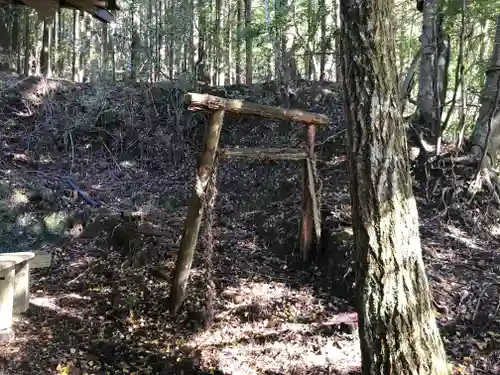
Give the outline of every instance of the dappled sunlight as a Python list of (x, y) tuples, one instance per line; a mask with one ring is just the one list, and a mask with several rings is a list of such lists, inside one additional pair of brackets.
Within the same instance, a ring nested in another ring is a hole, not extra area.
[(44, 155), (46, 156), (41, 156), (37, 162), (42, 165), (45, 164), (52, 164), (55, 160), (55, 159), (48, 155)]
[(128, 168), (133, 168), (137, 167), (137, 162), (132, 160), (127, 160), (119, 163), (121, 167)]
[(460, 229), (455, 226), (449, 225), (444, 225), (443, 227), (451, 238), (474, 250), (484, 250), (484, 248), (477, 243), (477, 241), (464, 231)]
[[(111, 373), (162, 373), (191, 375), (194, 369), (218, 368), (228, 374), (266, 373), (312, 375), (359, 371), (360, 359), (357, 321), (352, 314), (354, 306), (338, 296), (354, 301), (352, 238), (346, 156), (339, 151), (345, 132), (337, 91), (328, 85), (320, 91), (329, 104), (326, 112), (334, 123), (318, 132), (318, 144), (324, 154), (318, 153), (318, 172), (322, 182), (322, 233), (327, 234), (315, 264), (305, 265), (298, 254), (297, 234), (300, 215), (301, 165), (284, 162), (221, 162), (218, 166), (218, 193), (213, 216), (213, 240), (214, 323), (206, 329), (196, 322), (206, 299), (207, 272), (206, 253), (209, 240), (202, 224), (186, 301), (180, 316), (174, 319), (169, 311), (170, 280), (180, 242), (206, 118), (193, 113), (185, 123), (182, 110), (171, 103), (181, 103), (184, 90), (141, 86), (73, 85), (63, 82), (60, 89), (33, 88), (50, 94), (41, 101), (30, 102), (16, 96), (9, 100), (10, 113), (0, 116), (2, 122), (10, 115), (18, 125), (8, 130), (9, 155), (24, 154), (7, 159), (2, 173), (9, 186), (1, 186), (2, 209), (16, 212), (12, 228), (5, 223), (4, 238), (15, 244), (22, 243), (16, 233), (22, 229), (32, 235), (25, 243), (32, 249), (42, 243), (55, 253), (52, 269), (33, 270), (31, 307), (26, 314), (15, 318), (16, 341), (0, 352), (18, 374), (43, 374), (71, 364), (90, 374), (106, 369)], [(484, 291), (495, 275), (494, 262), (470, 260), (473, 255), (484, 258), (489, 247), (457, 224), (458, 231), (440, 228), (424, 215), (430, 210), (420, 207), (423, 250), (439, 321), (450, 356), (458, 360), (479, 353), (466, 344), (474, 337), (484, 349), (480, 335), (470, 327), (475, 307), (489, 315), (496, 310), (493, 287)], [(265, 144), (281, 147), (297, 146), (303, 131), (252, 119), (229, 118), (227, 131), (222, 132), (220, 144), (247, 147)], [(244, 94), (264, 104), (275, 104), (275, 93), (254, 85)], [(499, 326), (478, 314), (478, 326), (491, 325), (483, 331), (489, 343), (497, 342), (486, 334)], [(308, 106), (317, 99), (308, 86), (299, 95)], [(93, 200), (89, 202), (65, 180), (69, 175), (81, 191)], [(122, 239), (113, 244), (115, 229), (124, 228)], [(128, 220), (134, 216), (145, 233), (138, 232)], [(27, 128), (36, 142), (26, 146)], [(31, 111), (37, 116), (21, 118), (20, 113)], [(22, 194), (13, 199), (13, 186)], [(37, 235), (36, 228), (43, 228), (43, 235)]]
[(495, 236), (500, 237), (500, 224), (495, 224), (490, 226), (490, 231), (491, 235)]
[(38, 105), (42, 104), (44, 99), (48, 96), (59, 90), (63, 87), (63, 83), (68, 83), (68, 81), (55, 79), (47, 80), (40, 78), (33, 77), (29, 77), (23, 80), (18, 80), (18, 84), (20, 85), (23, 90), (22, 93), (24, 97), (28, 100), (34, 105)]
[(28, 197), (25, 192), (22, 191), (17, 189), (13, 189), (15, 190), (12, 192), (11, 199), (10, 199), (12, 206), (10, 207), (14, 208), (14, 207), (19, 205), (28, 203), (29, 200)]
[[(258, 342), (240, 343), (225, 343), (217, 356), (218, 366), (224, 372), (230, 374), (243, 374), (253, 370), (257, 374), (267, 371), (286, 372), (293, 369), (305, 372), (316, 367), (321, 367), (338, 371), (346, 371), (360, 367), (360, 359), (359, 343), (354, 340), (344, 340), (340, 339), (319, 341), (313, 344), (309, 343), (307, 336), (302, 340), (296, 338), (303, 332), (289, 331), (285, 334), (275, 333), (260, 333), (254, 332), (252, 336)], [(271, 336), (266, 339), (266, 335)]]
[(31, 160), (31, 158), (28, 154), (24, 153), (12, 153), (12, 160), (15, 161), (20, 161), (27, 162)]
[(34, 213), (25, 213), (17, 216), (16, 223), (18, 228), (22, 230), (25, 230), (33, 234), (41, 234), (43, 230), (43, 226)]
[[(30, 304), (38, 307), (47, 309), (59, 314), (62, 314), (70, 317), (79, 319), (83, 319), (83, 313), (84, 311), (80, 308), (75, 307), (71, 308), (66, 307), (61, 304), (61, 301), (66, 301), (71, 300), (76, 301), (76, 306), (80, 305), (82, 308), (90, 302), (90, 298), (72, 293), (70, 294), (62, 294), (58, 296), (35, 296), (30, 299)], [(72, 305), (75, 305), (73, 302)]]
[[(326, 305), (314, 295), (313, 291), (307, 288), (297, 289), (291, 288), (285, 284), (277, 282), (264, 283), (241, 280), (241, 284), (224, 290), (220, 293), (226, 302), (217, 317), (215, 326), (194, 336), (186, 345), (202, 349), (202, 356), (205, 351), (209, 357), (216, 360), (220, 369), (226, 373), (237, 374), (252, 371), (258, 374), (268, 371), (285, 372), (292, 368), (305, 370), (322, 367), (343, 371), (360, 366), (359, 341), (346, 330), (343, 324), (356, 326), (350, 328), (355, 331), (357, 326), (357, 321), (352, 321), (343, 314), (335, 314), (332, 310), (333, 306)], [(216, 348), (218, 353), (214, 359), (212, 353)]]

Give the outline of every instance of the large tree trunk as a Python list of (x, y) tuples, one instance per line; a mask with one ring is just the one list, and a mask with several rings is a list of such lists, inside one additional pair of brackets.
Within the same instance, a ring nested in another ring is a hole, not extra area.
[(352, 210), (356, 251), (358, 311), (363, 373), (367, 375), (447, 375), (445, 355), (432, 308), (430, 290), (423, 263), (418, 228), (418, 214), (411, 187), (405, 130), (400, 111), (396, 67), (394, 33), (387, 18), (391, 13), (392, 0), (341, 0), (341, 29), (342, 67), (346, 118), (350, 147), (349, 152)]
[(496, 154), (500, 146), (500, 130), (499, 95), (498, 93), (500, 81), (500, 16), (498, 16), (496, 23), (495, 42), (489, 68), (486, 74), (486, 79), (484, 89), (481, 96), (481, 105), (478, 118), (475, 125), (471, 138), (472, 152), (478, 159), (482, 157), (484, 151), (486, 153), (481, 167), (485, 168), (489, 168), (496, 163)]

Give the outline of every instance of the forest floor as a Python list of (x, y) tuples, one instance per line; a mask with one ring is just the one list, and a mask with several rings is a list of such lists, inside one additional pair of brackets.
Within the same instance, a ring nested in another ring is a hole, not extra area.
[[(205, 330), (196, 320), (205, 295), (204, 253), (210, 237), (202, 230), (198, 252), (190, 280), (189, 295), (181, 317), (173, 319), (168, 311), (169, 281), (179, 243), (207, 114), (186, 113), (181, 102), (185, 89), (171, 85), (104, 86), (80, 85), (55, 80), (47, 81), (4, 74), (0, 78), (0, 126), (0, 174), (0, 251), (46, 250), (55, 253), (52, 268), (32, 270), (32, 293), (28, 312), (15, 318), (15, 341), (0, 345), (0, 369), (6, 375), (51, 374), (193, 374), (218, 370), (222, 374), (359, 374), (360, 356), (352, 298), (352, 270), (348, 182), (342, 142), (344, 129), (339, 91), (334, 84), (315, 85), (305, 82), (297, 89), (298, 107), (327, 114), (332, 123), (318, 134), (318, 173), (322, 181), (322, 208), (327, 247), (316, 263), (304, 265), (297, 250), (300, 198), (300, 165), (286, 162), (221, 162), (218, 167), (216, 204), (213, 213), (215, 316), (214, 324)], [(424, 258), (433, 293), (437, 317), (449, 360), (457, 374), (500, 374), (500, 224), (498, 212), (485, 198), (466, 203), (460, 199), (445, 204), (443, 189), (433, 189), (416, 181), (414, 189), (418, 203)], [(300, 145), (301, 131), (295, 125), (227, 116), (221, 139), (222, 145), (292, 147)], [(204, 90), (221, 96), (243, 98), (265, 104), (283, 105), (278, 88), (267, 84)], [(121, 215), (138, 217), (144, 233), (136, 233), (118, 243), (111, 234), (116, 227), (129, 225)], [(68, 178), (92, 199), (86, 201), (68, 182)]]

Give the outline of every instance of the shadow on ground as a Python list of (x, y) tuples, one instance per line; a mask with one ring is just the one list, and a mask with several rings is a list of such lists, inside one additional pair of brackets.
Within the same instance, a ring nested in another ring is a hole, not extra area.
[[(353, 293), (352, 248), (348, 186), (342, 143), (342, 109), (333, 85), (326, 84), (318, 100), (314, 83), (297, 91), (304, 107), (328, 114), (333, 123), (318, 135), (318, 172), (322, 179), (322, 205), (325, 239), (315, 263), (304, 265), (297, 250), (300, 201), (301, 165), (266, 161), (220, 163), (218, 170), (218, 197), (214, 212), (214, 279), (217, 290), (214, 325), (204, 330), (199, 321), (206, 294), (205, 259), (207, 243), (203, 230), (191, 277), (188, 297), (181, 316), (174, 319), (167, 310), (171, 274), (194, 179), (194, 170), (207, 115), (186, 113), (182, 107), (182, 88), (168, 86), (150, 87), (130, 87), (57, 84), (26, 80), (25, 84), (5, 97), (1, 134), (5, 193), (1, 199), (10, 226), (4, 233), (29, 233), (28, 247), (37, 243), (39, 234), (55, 227), (59, 240), (48, 243), (47, 248), (58, 249), (51, 269), (34, 270), (30, 313), (15, 320), (17, 338), (11, 345), (0, 347), (6, 374), (119, 373), (130, 374), (195, 373), (217, 368), (227, 374), (265, 373), (270, 374), (345, 374), (360, 370), (360, 354), (352, 308)], [(498, 236), (491, 235), (495, 220), (478, 223), (473, 212), (442, 215), (442, 209), (419, 199), (423, 248), (440, 326), (450, 360), (465, 371), (472, 365), (487, 374), (499, 373), (493, 368), (499, 357), (498, 316)], [(300, 146), (301, 129), (288, 124), (228, 117), (221, 141), (222, 145), (289, 147)], [(243, 97), (272, 105), (281, 103), (275, 89), (262, 86), (236, 87), (218, 94), (229, 97)], [(101, 204), (91, 205), (63, 181), (69, 176), (88, 196)], [(117, 227), (136, 236), (112, 242)], [(125, 218), (135, 217), (143, 232), (137, 232)], [(49, 217), (64, 218), (57, 227)], [(20, 238), (13, 236), (9, 243), (16, 243)]]

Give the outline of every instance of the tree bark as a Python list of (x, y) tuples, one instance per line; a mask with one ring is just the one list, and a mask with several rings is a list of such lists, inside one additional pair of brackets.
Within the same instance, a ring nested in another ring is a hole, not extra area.
[(236, 99), (227, 99), (212, 95), (195, 93), (187, 93), (184, 98), (185, 103), (190, 110), (206, 110), (211, 111), (224, 110), (228, 112), (251, 116), (255, 116), (286, 121), (291, 121), (316, 125), (327, 125), (329, 121), (328, 117), (324, 115), (315, 113), (292, 109), (287, 109), (243, 101)]
[[(21, 71), (21, 55), (20, 32), (20, 9), (15, 7), (12, 11), (13, 17), (11, 46), (10, 53), (11, 67), (15, 67), (16, 70), (20, 75)], [(14, 61), (14, 55), (15, 57), (15, 64)]]
[(438, 0), (425, 0), (423, 6), (423, 11), (422, 33), (420, 37), (421, 49), (421, 57), (418, 92), (418, 100), (419, 122), (426, 128), (433, 129), (436, 121), (434, 108), (435, 100), (434, 93), (435, 61), (437, 53), (436, 17), (438, 6)]
[(430, 290), (423, 263), (418, 228), (418, 214), (411, 187), (405, 127), (401, 117), (398, 92), (394, 35), (389, 18), (393, 4), (391, 0), (341, 0), (341, 49), (345, 107), (349, 144), (350, 189), (357, 263), (357, 288), (359, 327), (362, 357), (362, 370), (364, 375), (443, 375), (448, 373), (444, 351), (432, 308)]
[(30, 36), (31, 34), (29, 10), (27, 7), (24, 11), (24, 54), (23, 75), (28, 76), (31, 70), (31, 66), (30, 61), (31, 63), (30, 55), (31, 47), (31, 40)]
[(252, 85), (253, 71), (253, 61), (252, 63), (253, 55), (253, 35), (250, 31), (252, 19), (252, 0), (244, 0), (245, 26), (245, 64), (246, 62), (245, 71), (245, 85)]
[(222, 22), (222, 0), (215, 0), (215, 14), (214, 37), (214, 56), (215, 79), (214, 81), (215, 85), (222, 85), (225, 83), (221, 80), (222, 70), (221, 62), (222, 60), (222, 40), (221, 36)]
[(499, 103), (498, 102), (498, 94), (500, 79), (500, 16), (498, 16), (496, 23), (495, 41), (491, 58), (490, 65), (487, 71), (485, 85), (481, 97), (481, 105), (478, 118), (471, 136), (472, 153), (478, 158), (482, 158), (483, 150), (486, 154), (481, 167), (490, 167), (496, 163), (496, 154), (500, 146), (500, 115), (498, 112)]
[(50, 76), (51, 58), (51, 27), (50, 21), (47, 19), (43, 21), (43, 29), (42, 48), (41, 52), (40, 59), (41, 72), (44, 77)]
[(188, 205), (188, 212), (185, 220), (183, 233), (174, 271), (173, 273), (172, 284), (170, 294), (170, 310), (173, 315), (177, 315), (185, 299), (189, 276), (192, 264), (204, 209), (203, 201), (206, 197), (207, 187), (212, 176), (224, 117), (224, 110), (217, 110), (213, 115), (210, 123), (206, 130), (203, 149), (198, 166), (197, 180)]
[(241, 44), (242, 36), (243, 4), (243, 0), (237, 0), (237, 23), (236, 28), (235, 49), (236, 49), (235, 53), (236, 75), (236, 84), (240, 86), (242, 79), (242, 57)]
[(425, 130), (426, 136), (432, 135), (436, 138), (440, 137), (441, 129), (441, 116), (443, 108), (442, 104), (446, 95), (447, 83), (447, 71), (449, 60), (449, 43), (447, 40), (442, 27), (442, 14), (440, 14), (439, 0), (424, 0), (422, 6), (423, 18), (422, 29), (422, 33), (420, 37), (421, 47), (421, 53), (418, 94), (418, 123), (420, 126), (420, 130)]
[(318, 6), (320, 15), (320, 57), (320, 80), (325, 80), (326, 58), (326, 53), (329, 46), (329, 42), (327, 36), (327, 21), (326, 23), (327, 14), (325, 0), (319, 0)]
[(73, 10), (73, 42), (72, 65), (72, 77), (74, 81), (79, 81), (79, 57), (78, 59), (79, 53), (81, 40), (80, 39), (80, 14), (78, 10)]
[(7, 15), (8, 8), (4, 7), (3, 7), (1, 8), (0, 9), (0, 51), (9, 51), (9, 50), (11, 46), (10, 34), (8, 26), (9, 22), (8, 18), (10, 18), (8, 14)]

